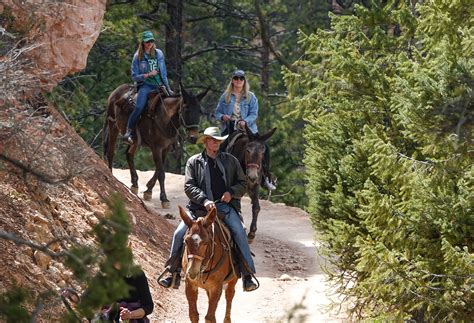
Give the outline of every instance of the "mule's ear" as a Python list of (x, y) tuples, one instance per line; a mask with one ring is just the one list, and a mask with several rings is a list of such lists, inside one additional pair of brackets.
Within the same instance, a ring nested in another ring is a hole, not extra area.
[(201, 93), (196, 96), (199, 102), (205, 97), (210, 89), (210, 87), (209, 85), (205, 91)]
[(203, 224), (204, 222), (204, 226), (209, 227), (215, 221), (217, 213), (217, 209), (215, 207), (211, 209), (204, 219)]
[(193, 220), (189, 218), (189, 217), (184, 208), (180, 206), (178, 206), (179, 210), (180, 216), (185, 224), (189, 228), (192, 226), (193, 222)]
[(262, 141), (266, 141), (274, 134), (277, 129), (276, 127), (272, 129), (267, 133), (259, 137), (259, 140)]
[(247, 124), (245, 124), (245, 128), (247, 136), (249, 137), (249, 141), (252, 141), (255, 137), (255, 136), (249, 128)]

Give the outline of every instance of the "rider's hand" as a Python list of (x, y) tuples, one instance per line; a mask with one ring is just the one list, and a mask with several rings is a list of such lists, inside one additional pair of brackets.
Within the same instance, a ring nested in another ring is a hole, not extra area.
[(222, 118), (223, 121), (226, 122), (232, 119), (231, 118), (229, 115), (223, 115)]
[(129, 309), (121, 307), (120, 310), (120, 319), (123, 320), (130, 320), (131, 318), (131, 311)]
[(154, 76), (158, 74), (158, 71), (157, 70), (153, 70), (148, 73), (149, 77), (152, 76)]
[(216, 207), (214, 202), (209, 200), (205, 202), (204, 205), (206, 209), (208, 212), (214, 208)]
[(245, 128), (246, 122), (244, 120), (240, 120), (239, 122), (238, 120), (238, 125), (243, 128)]
[(225, 203), (229, 203), (231, 201), (231, 197), (232, 198), (230, 193), (226, 191), (221, 198), (221, 201)]

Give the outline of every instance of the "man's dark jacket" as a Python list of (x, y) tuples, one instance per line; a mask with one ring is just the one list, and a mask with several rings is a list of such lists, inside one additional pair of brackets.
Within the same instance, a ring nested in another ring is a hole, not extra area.
[[(197, 217), (204, 216), (207, 212), (203, 204), (208, 200), (213, 201), (220, 200), (221, 196), (216, 197), (212, 196), (209, 166), (207, 161), (208, 157), (205, 151), (204, 152), (193, 156), (187, 161), (185, 173), (185, 182), (184, 189), (186, 194), (190, 200), (187, 208)], [(239, 162), (234, 156), (224, 152), (219, 152), (216, 158), (217, 165), (223, 175), (226, 189), (231, 195), (232, 199), (229, 204), (239, 213), (241, 208), (240, 198), (245, 194), (247, 185), (247, 180)]]

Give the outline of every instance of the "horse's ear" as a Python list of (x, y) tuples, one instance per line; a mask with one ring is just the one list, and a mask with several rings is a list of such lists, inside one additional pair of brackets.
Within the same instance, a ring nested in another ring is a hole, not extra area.
[(215, 221), (217, 213), (217, 209), (215, 207), (211, 209), (204, 219), (204, 226), (209, 227)]
[(266, 141), (274, 134), (277, 129), (276, 127), (272, 129), (267, 133), (259, 137), (259, 140), (262, 141)]
[(252, 141), (255, 137), (255, 136), (250, 129), (247, 124), (245, 124), (245, 128), (247, 136), (249, 137), (249, 141)]
[(194, 221), (190, 218), (189, 217), (184, 208), (180, 206), (178, 206), (179, 210), (180, 216), (185, 224), (189, 228), (192, 226), (193, 222)]
[(205, 97), (210, 89), (210, 85), (205, 91), (201, 93), (196, 96), (199, 102)]

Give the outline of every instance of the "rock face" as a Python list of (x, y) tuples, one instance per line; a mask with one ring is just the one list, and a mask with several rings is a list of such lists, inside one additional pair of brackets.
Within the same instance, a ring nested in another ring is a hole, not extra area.
[(69, 74), (77, 72), (85, 68), (88, 54), (100, 33), (107, 0), (77, 0), (55, 1), (33, 0), (25, 1), (3, 0), (0, 6), (0, 15), (10, 22), (4, 27), (8, 32), (25, 37), (28, 47), (32, 48), (24, 53), (33, 63), (26, 72), (33, 73), (37, 75), (43, 90), (49, 91), (62, 79)]
[[(0, 233), (11, 235), (0, 239), (0, 295), (19, 286), (28, 289), (33, 301), (38, 297), (48, 297), (36, 318), (36, 322), (59, 321), (60, 314), (66, 310), (59, 297), (59, 289), (63, 287), (74, 287), (79, 290), (87, 287), (75, 280), (71, 272), (62, 263), (62, 258), (57, 254), (67, 250), (74, 245), (90, 245), (95, 243), (92, 232), (93, 227), (107, 212), (106, 202), (112, 193), (119, 193), (127, 203), (127, 208), (134, 225), (130, 239), (136, 246), (134, 250), (136, 261), (144, 267), (162, 270), (167, 256), (172, 228), (165, 220), (143, 206), (141, 201), (116, 180), (100, 157), (84, 142), (56, 109), (49, 104), (42, 93), (49, 91), (68, 74), (77, 72), (85, 68), (89, 52), (99, 35), (107, 0), (25, 0), (1, 0), (0, 5)], [(159, 291), (154, 272), (148, 277), (155, 301), (170, 291)], [(150, 318), (155, 322), (171, 304), (171, 299), (164, 297), (162, 308), (156, 307)], [(15, 239), (47, 247), (52, 251), (47, 254), (24, 245), (14, 243)], [(33, 311), (34, 304), (29, 304), (29, 311)]]

